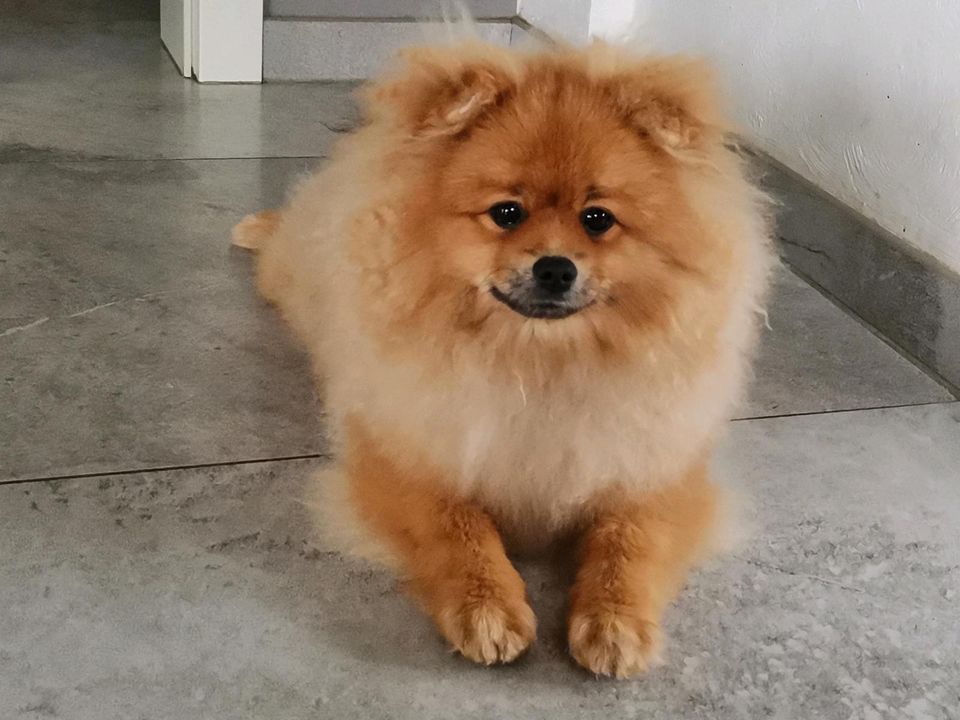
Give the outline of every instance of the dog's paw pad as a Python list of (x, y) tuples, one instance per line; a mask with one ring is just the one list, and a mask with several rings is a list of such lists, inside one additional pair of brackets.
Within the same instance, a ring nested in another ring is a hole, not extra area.
[(470, 660), (486, 665), (512, 662), (528, 649), (535, 639), (536, 623), (534, 613), (524, 600), (509, 605), (491, 599), (467, 604), (458, 608), (452, 608), (441, 613), (439, 619), (440, 629), (457, 651)]
[(574, 613), (569, 622), (569, 640), (570, 652), (579, 664), (594, 674), (624, 679), (637, 676), (645, 672), (651, 667), (661, 664), (661, 634), (657, 624), (629, 615), (606, 610), (598, 610), (590, 612)]

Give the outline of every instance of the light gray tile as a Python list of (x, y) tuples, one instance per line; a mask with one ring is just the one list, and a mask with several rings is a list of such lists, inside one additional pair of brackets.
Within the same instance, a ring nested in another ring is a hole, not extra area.
[[(369, 18), (438, 18), (443, 17), (444, 10), (456, 9), (455, 5), (445, 0), (266, 0), (265, 11), (268, 16), (277, 17)], [(463, 4), (473, 18), (510, 18), (516, 15), (517, 7), (517, 0), (464, 0)]]
[(319, 542), (299, 497), (316, 462), (310, 461), (0, 486), (0, 716), (58, 716), (81, 720), (126, 720), (131, 717), (224, 718), (575, 718), (778, 718), (782, 720), (922, 717), (947, 720), (956, 708), (960, 657), (960, 549), (960, 404), (737, 423), (717, 464), (717, 474), (740, 485), (754, 500), (743, 516), (754, 532), (739, 549), (698, 572), (668, 617), (667, 664), (637, 682), (598, 682), (569, 663), (562, 640), (564, 582), (548, 561), (522, 564), (541, 623), (538, 642), (529, 656), (511, 668), (483, 669), (452, 656), (388, 575), (333, 554)]
[[(387, 21), (348, 21), (305, 19), (269, 19), (265, 20), (263, 52), (264, 58), (263, 75), (265, 80), (311, 81), (318, 80), (363, 80), (377, 75), (393, 61), (401, 48), (423, 44), (433, 37), (445, 38), (448, 29), (436, 22), (422, 23)], [(486, 41), (505, 46), (510, 44), (512, 24), (508, 22), (478, 22), (476, 26), (477, 35)]]
[[(734, 554), (703, 574), (688, 598), (711, 598), (717, 611), (690, 629), (706, 636), (736, 628), (742, 658), (728, 666), (729, 646), (708, 652), (741, 678), (726, 711), (711, 717), (950, 718), (956, 712), (960, 677), (960, 604), (960, 403), (743, 422), (737, 423), (717, 462), (717, 476), (745, 490), (741, 528), (748, 537)], [(735, 620), (719, 614), (736, 607)], [(683, 622), (683, 602), (674, 615)]]
[(0, 98), (0, 162), (116, 158), (170, 158), (316, 156), (325, 154), (336, 135), (356, 120), (350, 84), (202, 85), (181, 77), (160, 43), (158, 23), (134, 21), (56, 23), (29, 22), (15, 17), (0, 20)]
[(769, 326), (762, 329), (760, 348), (756, 361), (747, 401), (737, 415), (745, 417), (803, 413), (953, 400), (949, 392), (811, 287), (787, 270), (781, 268), (776, 274), (768, 308)]
[(0, 273), (4, 288), (0, 301), (0, 479), (58, 475), (292, 455), (322, 451), (324, 446), (307, 362), (270, 309), (255, 296), (250, 257), (229, 244), (230, 228), (245, 212), (278, 204), (287, 185), (311, 163), (303, 160), (254, 160), (242, 161), (35, 163), (0, 165), (0, 215), (6, 219), (0, 234)]

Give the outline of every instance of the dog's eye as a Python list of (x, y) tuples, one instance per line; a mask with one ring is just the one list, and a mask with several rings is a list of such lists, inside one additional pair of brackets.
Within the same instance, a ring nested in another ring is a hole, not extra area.
[(580, 214), (580, 221), (587, 233), (593, 236), (597, 236), (601, 235), (607, 231), (616, 223), (616, 219), (614, 215), (606, 209), (599, 207), (588, 207)]
[(488, 210), (488, 214), (495, 224), (499, 227), (506, 229), (511, 229), (516, 227), (522, 223), (527, 217), (527, 213), (520, 203), (511, 201), (496, 204)]

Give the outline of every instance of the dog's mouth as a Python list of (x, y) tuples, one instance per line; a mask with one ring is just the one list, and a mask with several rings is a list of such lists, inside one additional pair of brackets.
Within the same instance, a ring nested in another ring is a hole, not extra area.
[(578, 302), (574, 299), (539, 297), (535, 294), (527, 293), (506, 292), (493, 285), (489, 291), (494, 298), (515, 312), (525, 317), (535, 319), (562, 319), (577, 313), (593, 304), (593, 300)]

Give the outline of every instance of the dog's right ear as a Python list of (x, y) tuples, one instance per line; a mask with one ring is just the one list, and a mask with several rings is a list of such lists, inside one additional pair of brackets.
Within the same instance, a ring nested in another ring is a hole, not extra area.
[(457, 134), (465, 129), (490, 108), (500, 103), (516, 88), (519, 71), (509, 55), (496, 48), (479, 44), (455, 47), (423, 47), (400, 52), (401, 64), (395, 72), (362, 90), (361, 94), (366, 116), (373, 121), (387, 120), (415, 137), (432, 137)]

